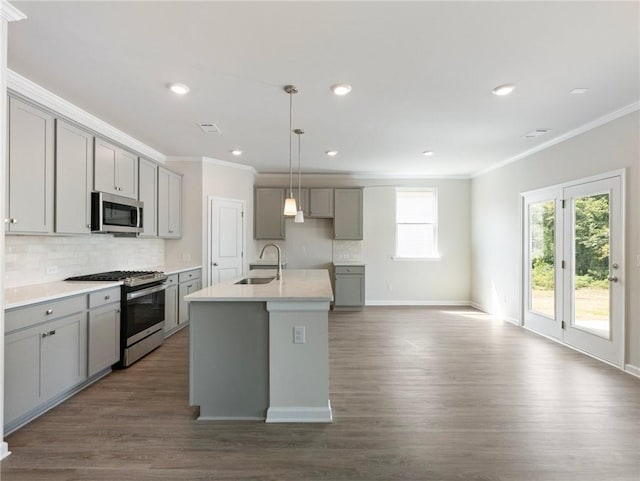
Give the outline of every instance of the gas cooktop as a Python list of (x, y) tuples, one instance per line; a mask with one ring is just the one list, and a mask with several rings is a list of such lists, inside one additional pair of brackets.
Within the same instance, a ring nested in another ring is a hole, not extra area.
[(69, 281), (123, 281), (123, 285), (130, 287), (142, 285), (163, 280), (167, 277), (163, 272), (155, 271), (111, 271), (107, 272), (71, 277), (64, 280)]

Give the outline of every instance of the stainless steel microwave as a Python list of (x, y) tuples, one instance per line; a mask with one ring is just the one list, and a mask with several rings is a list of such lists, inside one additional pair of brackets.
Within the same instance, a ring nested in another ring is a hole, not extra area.
[(143, 231), (143, 202), (128, 198), (102, 192), (93, 192), (91, 206), (91, 232), (110, 233), (120, 234), (124, 233), (137, 234)]

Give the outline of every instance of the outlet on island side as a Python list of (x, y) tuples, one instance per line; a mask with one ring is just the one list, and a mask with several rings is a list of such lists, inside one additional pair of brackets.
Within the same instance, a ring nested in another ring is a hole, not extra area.
[(294, 344), (304, 344), (305, 342), (305, 327), (303, 326), (294, 326), (293, 332), (294, 338), (293, 340)]

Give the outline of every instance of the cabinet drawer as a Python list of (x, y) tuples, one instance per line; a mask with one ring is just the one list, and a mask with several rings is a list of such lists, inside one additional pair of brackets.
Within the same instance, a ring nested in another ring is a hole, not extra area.
[(179, 281), (180, 283), (185, 282), (191, 280), (200, 278), (201, 274), (200, 273), (200, 269), (196, 269), (188, 271), (179, 273)]
[(120, 287), (115, 287), (108, 289), (102, 290), (89, 294), (89, 307), (90, 309), (98, 307), (104, 305), (120, 301), (120, 295), (121, 291)]
[(86, 295), (82, 295), (54, 301), (46, 302), (22, 308), (12, 310), (5, 312), (5, 333), (7, 333), (46, 321), (52, 320), (82, 311), (86, 308)]
[(179, 277), (178, 274), (171, 274), (173, 275), (169, 275), (166, 281), (167, 286), (177, 285), (179, 281)]
[(344, 266), (336, 265), (335, 268), (335, 273), (338, 274), (364, 274), (365, 272), (365, 266)]

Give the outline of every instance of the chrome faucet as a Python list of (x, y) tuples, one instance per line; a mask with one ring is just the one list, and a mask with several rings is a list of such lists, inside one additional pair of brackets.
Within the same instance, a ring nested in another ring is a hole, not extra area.
[(282, 268), (281, 251), (280, 247), (276, 244), (272, 243), (269, 243), (264, 246), (260, 254), (259, 258), (262, 259), (265, 251), (267, 247), (274, 247), (277, 251), (277, 274), (276, 279), (281, 279), (282, 275)]

